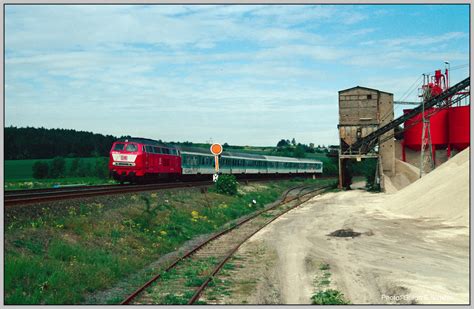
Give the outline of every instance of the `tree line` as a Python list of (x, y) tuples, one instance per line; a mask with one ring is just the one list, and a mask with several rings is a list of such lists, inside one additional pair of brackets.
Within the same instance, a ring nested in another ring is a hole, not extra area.
[(57, 129), (35, 128), (31, 127), (21, 128), (12, 126), (4, 128), (5, 146), (5, 160), (33, 159), (50, 159), (58, 156), (63, 157), (97, 157), (95, 156), (107, 157), (113, 142), (118, 138), (111, 135), (105, 135), (83, 131), (78, 131), (70, 129)]

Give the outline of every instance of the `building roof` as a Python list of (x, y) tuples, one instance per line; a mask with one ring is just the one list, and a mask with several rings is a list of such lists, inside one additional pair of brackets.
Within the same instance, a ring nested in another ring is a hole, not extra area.
[(360, 86), (356, 86), (354, 87), (342, 90), (339, 91), (339, 93), (345, 92), (356, 89), (361, 89), (373, 91), (378, 92), (385, 93), (391, 95), (393, 95), (393, 93), (391, 93), (387, 92), (372, 88), (364, 87)]

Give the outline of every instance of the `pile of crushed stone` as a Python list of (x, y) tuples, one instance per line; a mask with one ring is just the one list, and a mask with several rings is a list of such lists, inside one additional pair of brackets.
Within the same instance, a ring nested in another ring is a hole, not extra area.
[(425, 176), (399, 191), (391, 196), (383, 207), (395, 213), (417, 217), (432, 217), (439, 218), (451, 224), (469, 226), (469, 148), (467, 148)]

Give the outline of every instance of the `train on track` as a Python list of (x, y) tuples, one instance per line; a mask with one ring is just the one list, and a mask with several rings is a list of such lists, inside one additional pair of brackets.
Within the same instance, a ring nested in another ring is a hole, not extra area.
[[(165, 179), (180, 179), (206, 175), (211, 175), (215, 173), (213, 156), (209, 150), (203, 148), (166, 145), (155, 140), (143, 138), (130, 138), (119, 140), (113, 143), (110, 153), (109, 162), (109, 170), (112, 177), (119, 182), (141, 182), (146, 180)], [(272, 156), (224, 151), (220, 156), (219, 162), (221, 174), (248, 175), (295, 174), (297, 175), (306, 174), (318, 175), (323, 173), (323, 163), (319, 160)]]

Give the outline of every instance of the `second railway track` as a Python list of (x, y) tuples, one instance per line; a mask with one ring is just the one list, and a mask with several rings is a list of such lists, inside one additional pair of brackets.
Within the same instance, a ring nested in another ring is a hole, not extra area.
[(121, 304), (171, 304), (175, 302), (191, 304), (198, 302), (201, 295), (205, 288), (212, 283), (214, 278), (243, 243), (263, 228), (282, 215), (302, 204), (314, 196), (329, 189), (331, 186), (318, 187), (300, 186), (288, 190), (280, 200), (261, 210), (241, 220), (234, 225), (212, 236), (184, 254), (126, 298)]

